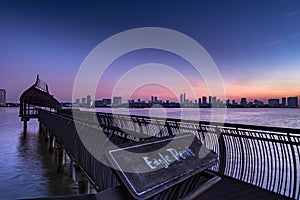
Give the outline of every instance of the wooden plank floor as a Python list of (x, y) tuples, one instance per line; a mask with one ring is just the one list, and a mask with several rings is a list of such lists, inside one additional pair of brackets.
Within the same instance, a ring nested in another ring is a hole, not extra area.
[(262, 189), (249, 184), (245, 183), (226, 177), (222, 177), (222, 180), (207, 191), (200, 195), (197, 199), (202, 200), (256, 200), (288, 200), (289, 198), (284, 197)]
[[(249, 184), (245, 183), (226, 177), (222, 177), (222, 181), (218, 183), (211, 188), (207, 191), (200, 195), (197, 199), (200, 200), (288, 200), (289, 198), (284, 197), (262, 189), (256, 187)], [(73, 199), (94, 200), (104, 200), (108, 199), (115, 200), (134, 200), (129, 194), (123, 186), (119, 186), (117, 187), (108, 189), (104, 191), (100, 192), (96, 194), (76, 195), (64, 196), (33, 198), (35, 200), (69, 200)]]

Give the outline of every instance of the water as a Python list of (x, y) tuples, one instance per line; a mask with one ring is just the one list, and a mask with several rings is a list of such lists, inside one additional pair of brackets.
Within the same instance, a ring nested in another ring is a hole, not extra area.
[[(26, 137), (23, 136), (23, 125), (18, 116), (19, 108), (0, 108), (0, 199), (12, 199), (34, 197), (76, 194), (76, 186), (71, 177), (71, 171), (68, 163), (65, 167), (65, 173), (57, 173), (56, 168), (55, 153), (49, 154), (43, 138), (38, 135), (38, 120), (31, 119), (28, 124), (28, 131)], [(226, 109), (225, 122), (235, 123), (282, 127), (300, 128), (300, 109)], [(151, 109), (131, 109), (129, 112), (128, 109), (114, 109), (113, 112), (116, 113), (144, 115), (162, 117), (169, 117), (182, 118), (194, 120), (211, 120), (211, 109), (203, 109), (197, 110), (188, 108), (183, 110), (177, 109), (149, 108)], [(98, 108), (95, 110), (108, 112), (112, 109), (104, 108)], [(216, 113), (215, 119), (222, 118), (221, 113)]]
[(26, 137), (23, 136), (23, 125), (18, 116), (19, 108), (0, 108), (0, 171), (0, 199), (11, 199), (59, 195), (74, 194), (74, 183), (71, 176), (70, 166), (66, 165), (65, 168), (65, 173), (58, 174), (56, 171), (55, 153), (49, 153), (43, 138), (38, 135), (38, 121), (33, 119), (30, 120), (28, 124), (28, 131)]
[(128, 110), (127, 108), (109, 109), (111, 108), (96, 108), (95, 110), (99, 112), (110, 112), (124, 114), (141, 115), (168, 118), (176, 118), (190, 120), (198, 120), (220, 122), (234, 123), (239, 124), (256, 125), (276, 127), (296, 128), (300, 128), (300, 109), (288, 108), (282, 109), (284, 108), (242, 108), (220, 109), (220, 108), (212, 110), (209, 108), (202, 108), (198, 109), (192, 108), (186, 108), (182, 109), (178, 108), (167, 109), (161, 108), (155, 108), (133, 109)]

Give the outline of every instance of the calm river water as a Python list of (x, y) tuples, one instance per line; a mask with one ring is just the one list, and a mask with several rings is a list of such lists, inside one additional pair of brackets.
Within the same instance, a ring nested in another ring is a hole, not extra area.
[[(50, 196), (72, 194), (76, 193), (76, 186), (73, 181), (71, 175), (71, 169), (67, 162), (65, 169), (65, 173), (59, 174), (56, 173), (56, 165), (54, 153), (49, 154), (45, 142), (38, 134), (38, 121), (32, 119), (28, 124), (28, 131), (25, 138), (22, 133), (23, 125), (18, 116), (19, 108), (0, 108), (0, 199), (12, 199), (32, 197)], [(226, 109), (225, 122), (258, 125), (285, 127), (300, 128), (300, 109)], [(133, 109), (129, 111), (126, 109), (121, 109), (113, 110), (114, 113), (118, 113), (143, 115), (163, 117), (172, 117), (196, 120), (211, 120), (215, 121), (224, 117), (224, 112), (218, 112), (214, 113), (214, 117), (211, 117), (212, 109), (202, 109), (198, 110), (192, 109), (168, 109), (152, 108), (150, 109)], [(111, 109), (95, 109), (98, 111), (104, 111), (109, 112)]]

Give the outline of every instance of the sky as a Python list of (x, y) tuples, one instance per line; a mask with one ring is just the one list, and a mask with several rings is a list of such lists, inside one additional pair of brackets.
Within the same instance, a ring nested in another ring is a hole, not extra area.
[[(37, 1), (0, 1), (0, 88), (5, 88), (7, 92), (7, 102), (18, 102), (22, 92), (34, 83), (37, 73), (48, 85), (51, 93), (60, 101), (71, 101), (75, 79), (82, 64), (90, 52), (100, 43), (114, 35), (127, 30), (143, 27), (160, 27), (174, 30), (189, 36), (203, 46), (216, 65), (222, 78), (226, 94), (226, 98), (240, 100), (241, 97), (247, 97), (250, 101), (256, 99), (265, 100), (269, 98), (280, 98), (284, 96), (300, 96), (300, 2), (296, 0), (276, 0), (228, 1), (216, 0), (208, 1), (204, 0), (196, 1), (146, 1), (99, 1), (93, 0), (81, 1), (49, 0)], [(189, 99), (194, 91), (194, 96), (206, 96), (210, 95), (205, 78), (198, 74), (190, 63), (171, 52), (152, 49), (141, 49), (121, 56), (110, 65), (98, 83), (97, 92), (91, 95), (97, 99), (109, 98), (113, 95), (135, 98), (148, 99), (153, 95), (166, 99), (175, 100), (179, 97), (179, 92), (186, 92)], [(145, 73), (138, 70), (131, 75), (131, 80), (137, 80), (129, 83), (122, 83), (122, 77), (127, 76), (135, 67), (147, 63), (160, 63), (170, 67), (187, 79), (191, 89), (178, 83), (178, 77), (169, 76), (168, 72), (157, 70)], [(158, 85), (155, 77), (164, 77), (175, 84), (167, 85)], [(153, 78), (153, 84), (135, 85), (145, 79), (149, 76)], [(137, 88), (132, 92), (131, 87)]]

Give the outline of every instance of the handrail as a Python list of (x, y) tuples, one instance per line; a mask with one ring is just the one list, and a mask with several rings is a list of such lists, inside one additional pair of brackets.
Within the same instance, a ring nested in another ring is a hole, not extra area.
[(219, 173), (236, 179), (294, 199), (300, 199), (300, 129), (272, 127), (249, 125), (225, 123), (219, 123), (202, 121), (184, 120), (167, 118), (151, 117), (135, 115), (131, 115), (104, 113), (99, 112), (93, 115), (89, 112), (85, 112), (77, 111), (80, 112), (79, 119), (88, 123), (93, 118), (96, 116), (99, 124), (107, 129), (118, 129), (129, 134), (138, 133), (141, 138), (149, 136), (154, 137), (164, 137), (189, 132), (193, 133), (207, 148), (216, 152), (219, 157), (219, 163), (210, 169)]

